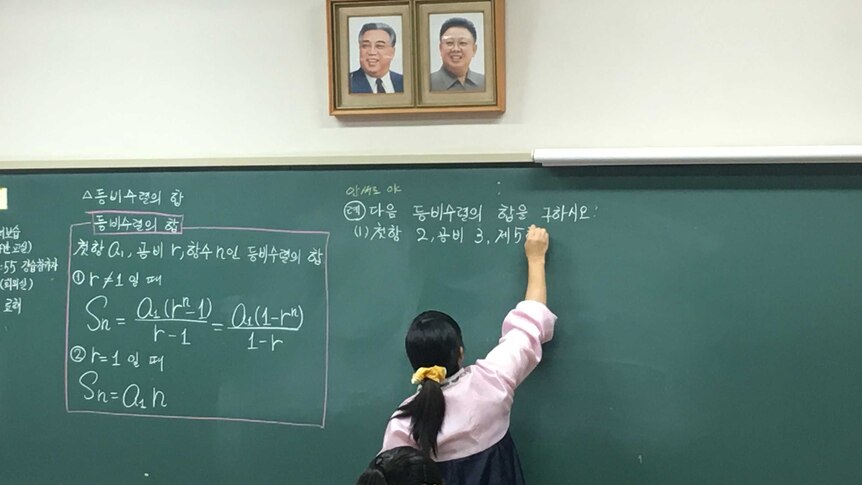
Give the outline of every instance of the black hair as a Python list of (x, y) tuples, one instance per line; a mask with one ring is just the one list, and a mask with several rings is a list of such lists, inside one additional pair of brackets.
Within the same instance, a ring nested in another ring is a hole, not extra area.
[(361, 44), (362, 36), (367, 32), (373, 30), (383, 30), (389, 35), (390, 39), (390, 44), (393, 48), (396, 44), (396, 33), (392, 27), (385, 23), (379, 22), (375, 22), (371, 23), (367, 23), (362, 26), (358, 37)]
[(474, 24), (469, 20), (465, 18), (459, 17), (454, 17), (447, 20), (443, 23), (441, 27), (439, 36), (441, 40), (444, 34), (449, 28), (454, 27), (461, 27), (467, 29), (471, 34), (475, 42), (477, 42), (477, 31)]
[(402, 446), (382, 452), (369, 463), (368, 467), (357, 480), (356, 485), (442, 485), (443, 481), (441, 473), (436, 463), (427, 456), (414, 448), (407, 446)]
[[(413, 319), (405, 339), (405, 346), (408, 357), (414, 370), (423, 367), (441, 366), (446, 368), (446, 376), (453, 376), (460, 368), (460, 361), (463, 344), (461, 329), (452, 317), (442, 312), (432, 310), (423, 312)], [(409, 417), (411, 421), (411, 436), (425, 454), (437, 453), (437, 436), (441, 428), (445, 414), (445, 400), (440, 383), (427, 378), (421, 383), (419, 392), (413, 399), (398, 408), (398, 412), (394, 417)]]

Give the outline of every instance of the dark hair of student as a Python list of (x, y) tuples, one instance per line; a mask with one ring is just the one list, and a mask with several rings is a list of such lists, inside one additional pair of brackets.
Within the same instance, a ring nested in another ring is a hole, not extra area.
[[(405, 345), (408, 358), (414, 370), (424, 367), (440, 366), (445, 367), (447, 376), (453, 376), (460, 368), (461, 349), (463, 345), (461, 329), (452, 317), (440, 311), (425, 311), (414, 318), (405, 337)], [(441, 384), (431, 379), (425, 379), (420, 385), (420, 390), (414, 398), (400, 407), (395, 417), (409, 417), (411, 421), (411, 435), (422, 451), (428, 454), (437, 452), (437, 436), (441, 428), (445, 414), (445, 401), (442, 390)]]
[(379, 454), (357, 480), (356, 485), (443, 485), (442, 475), (434, 461), (414, 448), (407, 446), (402, 446), (385, 451)]

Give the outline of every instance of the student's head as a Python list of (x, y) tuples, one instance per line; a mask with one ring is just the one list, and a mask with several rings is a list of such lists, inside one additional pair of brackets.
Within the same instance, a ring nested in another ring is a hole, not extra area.
[(445, 21), (441, 27), (440, 33), (439, 50), (444, 68), (452, 74), (458, 76), (466, 75), (473, 57), (477, 51), (477, 32), (473, 23), (466, 18), (454, 17)]
[(359, 478), (356, 485), (443, 485), (442, 476), (435, 462), (414, 448), (407, 446), (402, 446), (382, 452), (373, 460)]
[(422, 367), (442, 366), (446, 368), (447, 375), (451, 376), (460, 369), (463, 356), (463, 341), (460, 327), (454, 319), (445, 313), (439, 311), (432, 310), (421, 313), (414, 318), (408, 330), (405, 340), (406, 352), (414, 371)]
[(388, 73), (395, 54), (396, 34), (393, 28), (384, 22), (365, 23), (360, 30), (359, 36), (360, 64), (362, 69), (370, 76), (380, 78)]
[(411, 435), (421, 450), (429, 454), (437, 452), (437, 436), (441, 428), (445, 414), (445, 400), (442, 390), (442, 386), (445, 376), (451, 376), (460, 369), (463, 358), (463, 343), (460, 326), (449, 315), (438, 311), (427, 311), (416, 316), (410, 326), (405, 339), (406, 352), (414, 370), (414, 382), (420, 385), (419, 391), (413, 399), (400, 407), (396, 417), (411, 417)]

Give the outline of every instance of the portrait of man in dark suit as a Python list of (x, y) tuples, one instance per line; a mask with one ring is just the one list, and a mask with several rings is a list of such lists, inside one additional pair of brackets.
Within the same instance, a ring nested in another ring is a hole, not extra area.
[(358, 38), (359, 46), (359, 60), (360, 68), (350, 73), (349, 93), (354, 94), (381, 94), (402, 93), (404, 89), (403, 75), (389, 69), (396, 52), (396, 31), (389, 25), (382, 22), (370, 22), (364, 24), (360, 30)]

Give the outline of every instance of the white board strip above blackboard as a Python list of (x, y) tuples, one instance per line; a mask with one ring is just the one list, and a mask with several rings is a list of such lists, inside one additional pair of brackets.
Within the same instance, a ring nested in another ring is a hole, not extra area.
[(544, 166), (632, 165), (726, 164), (777, 163), (847, 163), (862, 162), (862, 145), (847, 145), (843, 146), (762, 146), (740, 147), (655, 147), (633, 148), (565, 148), (537, 149), (533, 150), (533, 161)]

